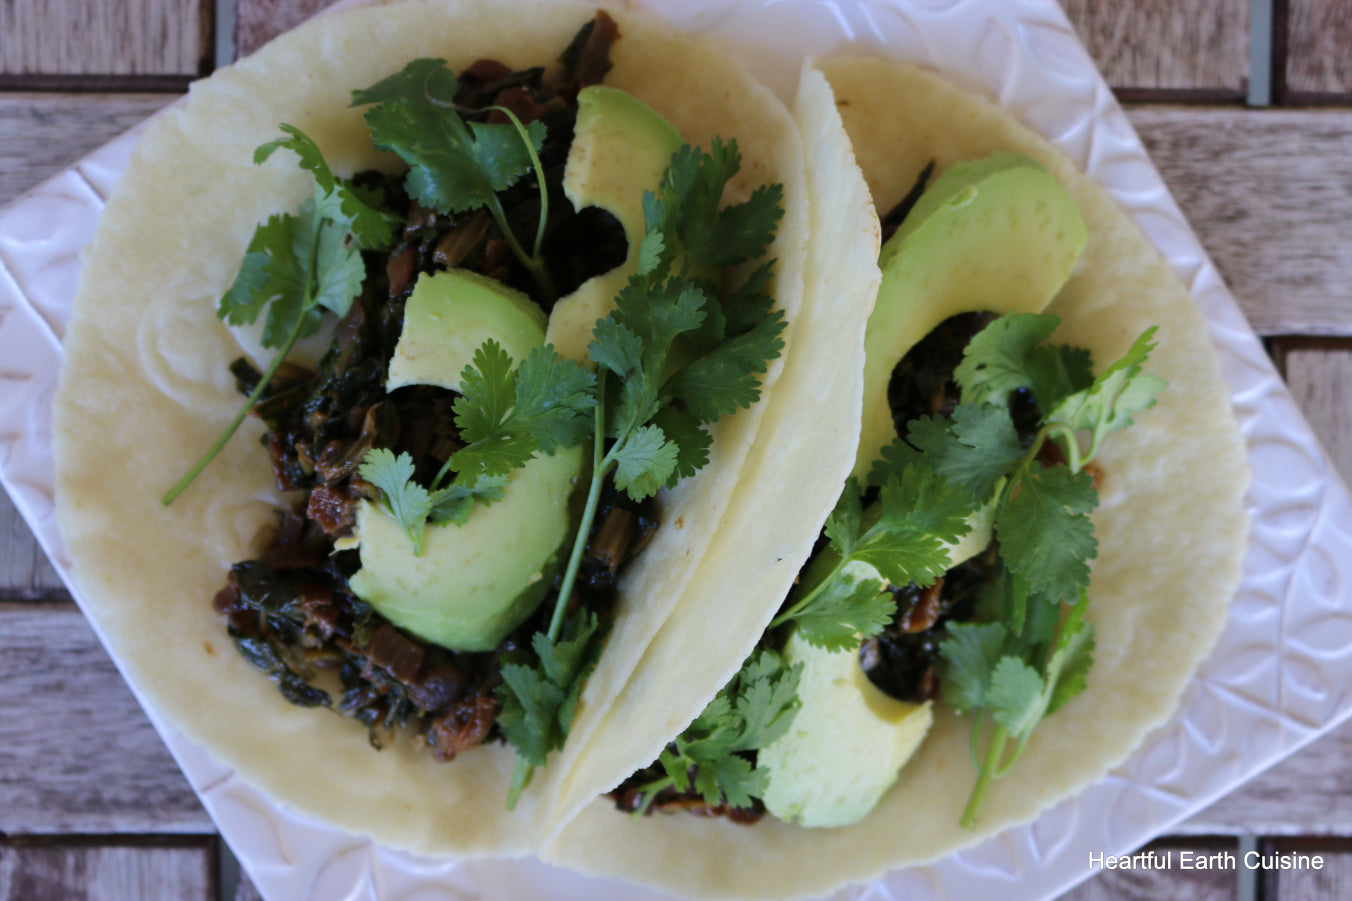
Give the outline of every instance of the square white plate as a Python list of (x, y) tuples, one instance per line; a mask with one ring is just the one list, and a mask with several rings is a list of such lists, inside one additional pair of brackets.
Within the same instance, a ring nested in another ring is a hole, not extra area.
[[(791, 101), (802, 58), (848, 48), (929, 64), (991, 99), (1054, 141), (1079, 167), (1103, 184), (1168, 259), (1207, 317), (1249, 450), (1254, 477), (1247, 501), (1253, 524), (1242, 583), (1218, 647), (1194, 678), (1175, 717), (1108, 777), (1034, 820), (930, 866), (894, 872), (875, 884), (844, 890), (840, 899), (1047, 898), (1089, 876), (1088, 853), (1126, 854), (1352, 715), (1352, 698), (1341, 687), (1352, 682), (1352, 502), (1264, 351), (1150, 162), (1139, 140), (1058, 5), (1043, 0), (648, 0), (678, 27), (709, 33), (731, 44), (780, 95)], [(0, 479), (64, 578), (69, 570), (54, 518), (51, 410), (61, 359), (61, 342), (84, 248), (108, 194), (126, 163), (135, 136), (128, 133), (0, 211)], [(458, 863), (419, 859), (314, 823), (274, 805), (147, 711), (207, 809), (264, 896), (273, 899), (406, 901), (440, 899), (657, 899), (657, 895), (625, 885), (586, 879), (532, 860)]]

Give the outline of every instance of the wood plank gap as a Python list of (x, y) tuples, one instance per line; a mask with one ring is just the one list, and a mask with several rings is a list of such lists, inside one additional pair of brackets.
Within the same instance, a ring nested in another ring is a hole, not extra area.
[(1352, 93), (1328, 92), (1288, 91), (1283, 96), (1282, 105), (1290, 107), (1347, 107), (1352, 106)]
[(0, 834), (0, 845), (16, 848), (89, 848), (112, 847), (141, 848), (183, 848), (213, 850), (218, 836), (211, 833), (109, 833), (105, 834), (89, 833), (55, 833), (57, 834), (7, 835)]
[(1273, 12), (1272, 27), (1273, 37), (1271, 97), (1273, 104), (1281, 106), (1288, 105), (1288, 89), (1287, 66), (1289, 56), (1290, 0), (1273, 0)]
[(1270, 335), (1265, 338), (1265, 344), (1274, 362), (1285, 378), (1287, 355), (1294, 351), (1352, 351), (1352, 336), (1288, 335)]
[(197, 77), (188, 75), (98, 75), (19, 73), (0, 73), (0, 91), (27, 92), (98, 93), (184, 93)]
[(222, 64), (218, 61), (217, 30), (219, 25), (216, 7), (229, 7), (233, 4), (232, 0), (198, 0), (199, 45), (200, 53), (198, 64), (198, 77), (206, 77)]
[(1206, 105), (1210, 106), (1225, 105), (1243, 106), (1247, 97), (1243, 91), (1221, 88), (1168, 88), (1114, 87), (1113, 92), (1120, 103), (1140, 103), (1194, 105)]

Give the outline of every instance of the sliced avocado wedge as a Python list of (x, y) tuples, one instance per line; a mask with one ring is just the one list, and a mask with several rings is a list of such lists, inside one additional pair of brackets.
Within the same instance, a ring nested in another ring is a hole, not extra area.
[(953, 165), (931, 185), (881, 252), (882, 283), (866, 330), (863, 428), (853, 474), (863, 480), (884, 446), (897, 436), (886, 396), (892, 370), (910, 348), (948, 317), (964, 312), (1038, 312), (1045, 308), (1070, 276), (1088, 237), (1076, 204), (1055, 178), (1033, 160), (1017, 153), (999, 153), (980, 160)]
[(579, 108), (562, 187), (576, 210), (596, 206), (612, 214), (622, 225), (628, 245), (625, 261), (614, 269), (592, 278), (555, 304), (548, 326), (547, 339), (563, 357), (583, 362), (595, 322), (609, 313), (615, 296), (638, 267), (639, 250), (645, 227), (642, 198), (645, 191), (657, 192), (672, 156), (684, 143), (679, 133), (666, 119), (636, 98), (620, 90), (600, 85), (585, 88), (578, 94)]
[(890, 698), (871, 683), (860, 667), (857, 649), (833, 652), (810, 645), (795, 632), (788, 640), (783, 653), (788, 664), (803, 663), (798, 692), (801, 705), (788, 732), (758, 753), (757, 768), (767, 773), (767, 784), (762, 799), (768, 811), (778, 818), (807, 827), (840, 827), (861, 821), (894, 783), (900, 770), (923, 740), (932, 722), (931, 704), (910, 704)]
[[(465, 525), (427, 525), (421, 555), (416, 554), (401, 525), (382, 506), (365, 500), (358, 508), (356, 530), (363, 567), (349, 580), (353, 591), (393, 623), (425, 639), (455, 651), (490, 651), (533, 612), (548, 591), (572, 527), (569, 500), (582, 469), (582, 450), (577, 448), (537, 457), (513, 473), (501, 499), (490, 506), (476, 506)], [(491, 279), (458, 269), (421, 277), (406, 305), (404, 325), (390, 368), (387, 390), (410, 384), (430, 384), (458, 390), (462, 371), (485, 340), (491, 338), (503, 345), (517, 362), (544, 339), (544, 316), (528, 298)]]

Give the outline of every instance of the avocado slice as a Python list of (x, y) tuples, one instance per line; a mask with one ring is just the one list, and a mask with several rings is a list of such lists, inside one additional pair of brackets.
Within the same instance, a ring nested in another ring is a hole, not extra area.
[(1032, 159), (1017, 153), (998, 153), (980, 160), (953, 165), (934, 181), (881, 252), (882, 283), (866, 329), (863, 426), (853, 474), (862, 480), (896, 433), (887, 399), (888, 384), (894, 367), (913, 345), (949, 317), (964, 312), (1041, 312), (1071, 275), (1088, 237), (1075, 202), (1054, 177)]
[[(427, 640), (456, 651), (490, 651), (533, 612), (548, 591), (572, 527), (569, 500), (582, 469), (582, 450), (575, 448), (537, 457), (513, 473), (501, 500), (487, 507), (477, 505), (465, 525), (427, 525), (421, 555), (417, 555), (399, 523), (380, 505), (364, 500), (358, 507), (356, 528), (363, 566), (350, 580), (351, 589), (390, 621)], [(544, 339), (544, 316), (527, 297), (491, 279), (456, 269), (420, 277), (407, 303), (403, 329), (390, 366), (387, 390), (410, 384), (432, 384), (458, 391), (462, 371), (486, 338), (497, 340), (518, 362)]]
[(585, 361), (595, 322), (609, 314), (615, 297), (638, 268), (639, 249), (645, 228), (642, 198), (645, 191), (657, 192), (672, 156), (684, 143), (680, 134), (666, 119), (636, 98), (618, 89), (597, 85), (582, 89), (578, 96), (579, 108), (562, 187), (576, 210), (591, 206), (607, 210), (621, 223), (628, 244), (625, 262), (607, 272), (590, 279), (556, 303), (549, 320), (546, 339), (564, 358)]
[(780, 819), (807, 827), (838, 827), (862, 821), (896, 780), (899, 771), (924, 738), (932, 722), (931, 703), (912, 704), (890, 698), (871, 683), (859, 665), (857, 649), (834, 652), (812, 646), (795, 632), (788, 640), (783, 653), (788, 663), (803, 663), (798, 692), (801, 705), (788, 732), (758, 753), (757, 768), (767, 773), (767, 784), (762, 799), (768, 811)]

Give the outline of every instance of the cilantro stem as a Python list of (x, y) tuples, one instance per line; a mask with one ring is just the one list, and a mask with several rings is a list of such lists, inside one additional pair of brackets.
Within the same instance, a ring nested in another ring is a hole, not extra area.
[[(307, 301), (297, 317), (285, 342), (278, 350), (271, 363), (225, 431), (182, 478), (161, 498), (162, 506), (169, 506), (180, 496), (223, 448), (237, 430), (262, 395), (298, 340), (306, 322), (308, 311), (313, 305), (315, 256), (316, 251), (312, 249), (309, 264), (306, 269), (303, 298)], [(316, 228), (312, 248), (317, 248), (326, 221), (321, 219)]]
[(258, 401), (294, 344), (299, 334), (300, 326), (298, 322), (284, 347), (277, 353), (271, 365), (252, 391), (227, 428), (193, 466), (161, 499), (162, 505), (169, 506), (180, 496), (223, 448), (237, 430), (253, 407)]
[[(533, 251), (532, 258), (538, 260), (541, 252), (549, 206), (547, 185), (542, 163), (524, 126), (511, 110), (503, 106), (494, 106), (489, 109), (497, 110), (507, 116), (525, 145), (536, 176), (541, 207)], [(545, 276), (549, 277), (546, 269)]]
[(599, 504), (599, 498), (605, 477), (614, 465), (617, 449), (621, 449), (624, 442), (623, 438), (616, 442), (609, 454), (604, 454), (605, 418), (605, 368), (599, 368), (596, 386), (598, 401), (595, 407), (595, 426), (593, 432), (593, 472), (583, 513), (556, 600), (547, 636), (552, 644), (557, 642), (563, 623), (565, 610), (579, 571), (581, 560)]
[(646, 814), (659, 793), (663, 790), (675, 784), (675, 780), (670, 776), (665, 776), (644, 786), (641, 792), (643, 800), (638, 808), (631, 812), (631, 818), (636, 819)]
[(842, 557), (835, 567), (806, 594), (773, 620), (768, 628), (774, 629), (795, 618), (814, 601), (819, 594), (839, 575), (849, 561), (850, 557)]
[[(991, 737), (991, 741), (983, 764), (979, 772), (978, 778), (961, 817), (960, 824), (965, 829), (974, 829), (981, 810), (992, 783), (997, 776), (996, 772), (1004, 752), (1007, 736), (1005, 728), (997, 724)], [(973, 727), (979, 728), (980, 720)]]

